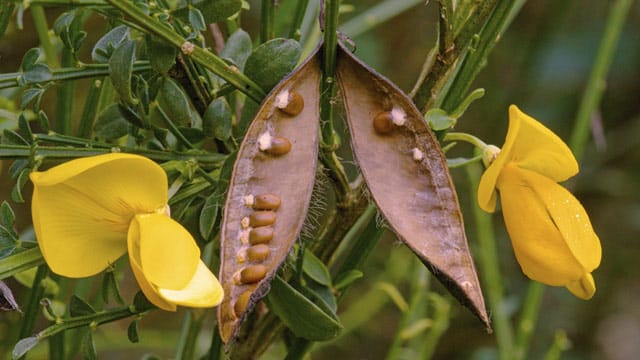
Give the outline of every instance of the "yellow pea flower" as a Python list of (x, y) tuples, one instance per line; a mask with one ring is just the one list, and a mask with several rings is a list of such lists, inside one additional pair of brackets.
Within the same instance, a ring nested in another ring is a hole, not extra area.
[(145, 296), (155, 305), (164, 310), (175, 311), (178, 305), (193, 307), (211, 307), (219, 304), (223, 296), (223, 290), (217, 279), (200, 259), (200, 251), (190, 233), (168, 215), (167, 177), (162, 168), (149, 159), (136, 155), (115, 153), (72, 160), (42, 172), (33, 172), (30, 177), (34, 185), (32, 201), (32, 216), (35, 233), (44, 259), (53, 272), (63, 276), (75, 278), (92, 276), (102, 271), (128, 251), (133, 272)]
[(599, 266), (601, 258), (601, 244), (583, 207), (573, 195), (558, 183), (566, 180), (578, 173), (577, 161), (566, 144), (555, 134), (531, 117), (523, 113), (514, 104), (509, 107), (509, 126), (503, 149), (485, 152), (485, 163), (488, 167), (481, 178), (478, 190), (478, 205), (485, 211), (494, 213), (497, 199), (496, 191), (500, 194), (503, 216), (514, 250), (515, 255), (525, 275), (534, 280), (553, 286), (565, 286), (574, 295), (583, 299), (590, 299), (595, 292), (595, 284), (591, 272)]

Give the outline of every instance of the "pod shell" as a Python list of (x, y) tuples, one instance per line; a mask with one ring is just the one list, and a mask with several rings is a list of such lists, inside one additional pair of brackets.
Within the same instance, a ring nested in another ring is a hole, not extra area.
[[(320, 62), (316, 52), (275, 87), (265, 99), (249, 127), (239, 150), (230, 182), (221, 229), (221, 261), (219, 277), (226, 297), (218, 308), (218, 322), (221, 339), (228, 344), (237, 334), (240, 324), (255, 305), (268, 291), (270, 281), (284, 260), (299, 234), (306, 216), (313, 187), (317, 163), (319, 124), (319, 102)], [(237, 253), (251, 245), (241, 243), (240, 233), (251, 229), (243, 229), (241, 223), (243, 218), (248, 218), (256, 211), (244, 201), (246, 195), (275, 194), (282, 201), (275, 211), (275, 224), (268, 226), (273, 229), (273, 238), (262, 237), (257, 241), (269, 245), (269, 256), (257, 263), (265, 266), (267, 270), (265, 277), (253, 284), (235, 284), (232, 276), (249, 264), (238, 262)], [(295, 91), (304, 99), (304, 106), (297, 115), (286, 114), (274, 105), (275, 96), (284, 90)], [(259, 149), (258, 138), (266, 131), (270, 132), (271, 136), (285, 138), (292, 144), (289, 153), (275, 156)], [(247, 290), (250, 294), (247, 300)]]
[[(398, 237), (412, 249), (432, 272), (462, 304), (466, 306), (490, 329), (490, 324), (478, 278), (468, 246), (461, 212), (459, 208), (457, 195), (447, 167), (446, 159), (436, 139), (412, 101), (391, 82), (365, 65), (340, 44), (337, 57), (337, 75), (344, 102), (354, 152), (361, 171), (376, 204)], [(406, 112), (406, 123), (382, 134), (374, 130), (374, 118), (385, 111), (390, 111), (394, 106)], [(413, 159), (414, 148), (419, 149), (424, 155), (420, 160)]]

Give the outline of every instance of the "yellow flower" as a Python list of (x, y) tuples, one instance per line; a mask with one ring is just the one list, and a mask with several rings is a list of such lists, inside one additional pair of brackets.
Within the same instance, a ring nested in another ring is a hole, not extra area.
[(60, 275), (74, 278), (92, 276), (102, 271), (128, 251), (133, 272), (145, 296), (155, 305), (164, 310), (175, 311), (177, 305), (196, 307), (211, 307), (220, 303), (224, 293), (217, 279), (200, 259), (200, 251), (190, 233), (168, 215), (167, 177), (162, 168), (147, 158), (129, 154), (107, 154), (98, 156), (72, 160), (43, 172), (32, 172), (31, 177), (34, 187), (32, 202), (32, 215), (34, 228), (39, 245), (45, 260), (52, 271)]
[(518, 261), (523, 271), (529, 278), (553, 286), (565, 286), (574, 295), (583, 299), (590, 299), (595, 292), (595, 284), (591, 272), (599, 266), (601, 258), (601, 244), (583, 207), (575, 197), (558, 183), (566, 180), (578, 173), (578, 164), (567, 145), (556, 135), (534, 119), (520, 111), (515, 105), (509, 107), (509, 127), (503, 149), (496, 154), (484, 154), (490, 164), (480, 180), (478, 192), (479, 205), (484, 211), (493, 212), (496, 206), (496, 189), (500, 196), (504, 220)]

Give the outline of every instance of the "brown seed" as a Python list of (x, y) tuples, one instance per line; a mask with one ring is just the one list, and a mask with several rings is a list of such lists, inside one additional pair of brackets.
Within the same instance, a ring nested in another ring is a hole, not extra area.
[(250, 221), (249, 222), (251, 227), (258, 227), (271, 225), (275, 223), (276, 217), (275, 212), (271, 211), (255, 211), (249, 216)]
[(274, 233), (273, 228), (269, 226), (263, 226), (257, 227), (252, 229), (249, 234), (249, 243), (252, 245), (268, 243), (272, 240)]
[(247, 258), (251, 261), (255, 261), (256, 262), (265, 260), (269, 255), (270, 253), (270, 249), (268, 245), (264, 244), (260, 244), (249, 247), (246, 251)]
[(294, 91), (288, 91), (288, 96), (286, 100), (285, 99), (286, 105), (283, 107), (279, 107), (281, 111), (289, 115), (294, 116), (298, 115), (302, 111), (304, 107), (304, 100), (301, 95)]
[(264, 265), (260, 264), (252, 265), (246, 267), (240, 271), (240, 275), (239, 277), (240, 283), (244, 284), (248, 284), (255, 283), (263, 279), (266, 275), (267, 269)]
[(272, 155), (283, 155), (287, 153), (291, 150), (291, 142), (287, 139), (283, 137), (275, 137), (271, 139), (271, 143), (270, 147), (265, 150), (268, 153)]
[(277, 195), (271, 194), (260, 194), (262, 195), (255, 196), (253, 202), (253, 208), (257, 210), (275, 210), (279, 207), (281, 203), (281, 199)]
[(233, 308), (234, 308), (235, 315), (236, 317), (240, 317), (247, 307), (250, 299), (251, 293), (251, 291), (244, 291), (238, 298), (234, 304)]
[(379, 114), (374, 118), (373, 123), (374, 130), (378, 133), (383, 134), (389, 133), (394, 129), (394, 125), (391, 113), (386, 111)]

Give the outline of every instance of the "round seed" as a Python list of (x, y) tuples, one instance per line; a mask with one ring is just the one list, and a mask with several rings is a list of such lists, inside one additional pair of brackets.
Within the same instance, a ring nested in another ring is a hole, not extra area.
[(236, 317), (240, 317), (246, 309), (248, 305), (250, 299), (251, 291), (244, 291), (238, 298), (234, 304), (234, 310)]
[(301, 95), (291, 90), (288, 94), (288, 98), (285, 106), (280, 108), (282, 112), (292, 116), (298, 115), (302, 111), (304, 107), (304, 100)]
[(270, 253), (270, 249), (268, 245), (264, 244), (259, 244), (249, 247), (246, 251), (246, 258), (247, 258), (251, 261), (252, 261), (256, 262), (265, 260), (269, 255)]
[(271, 225), (275, 223), (276, 217), (275, 212), (271, 211), (255, 211), (250, 215), (249, 219), (249, 223), (251, 227), (255, 227), (266, 226)]
[(287, 153), (291, 150), (291, 142), (287, 139), (283, 137), (273, 137), (269, 148), (265, 149), (266, 152), (272, 155), (283, 155)]
[(279, 207), (281, 203), (281, 199), (277, 195), (271, 194), (261, 194), (263, 195), (253, 196), (253, 208), (259, 210), (275, 210)]
[(260, 227), (254, 228), (250, 231), (249, 236), (249, 243), (252, 245), (268, 243), (272, 240), (274, 233), (273, 228), (269, 226), (262, 226)]
[(386, 111), (379, 114), (374, 118), (373, 123), (374, 130), (378, 133), (383, 134), (389, 133), (393, 130), (394, 126), (393, 119), (391, 113)]
[(267, 270), (265, 266), (261, 264), (251, 265), (246, 267), (240, 271), (240, 275), (239, 277), (240, 283), (244, 284), (248, 284), (255, 283), (261, 280), (265, 277)]

